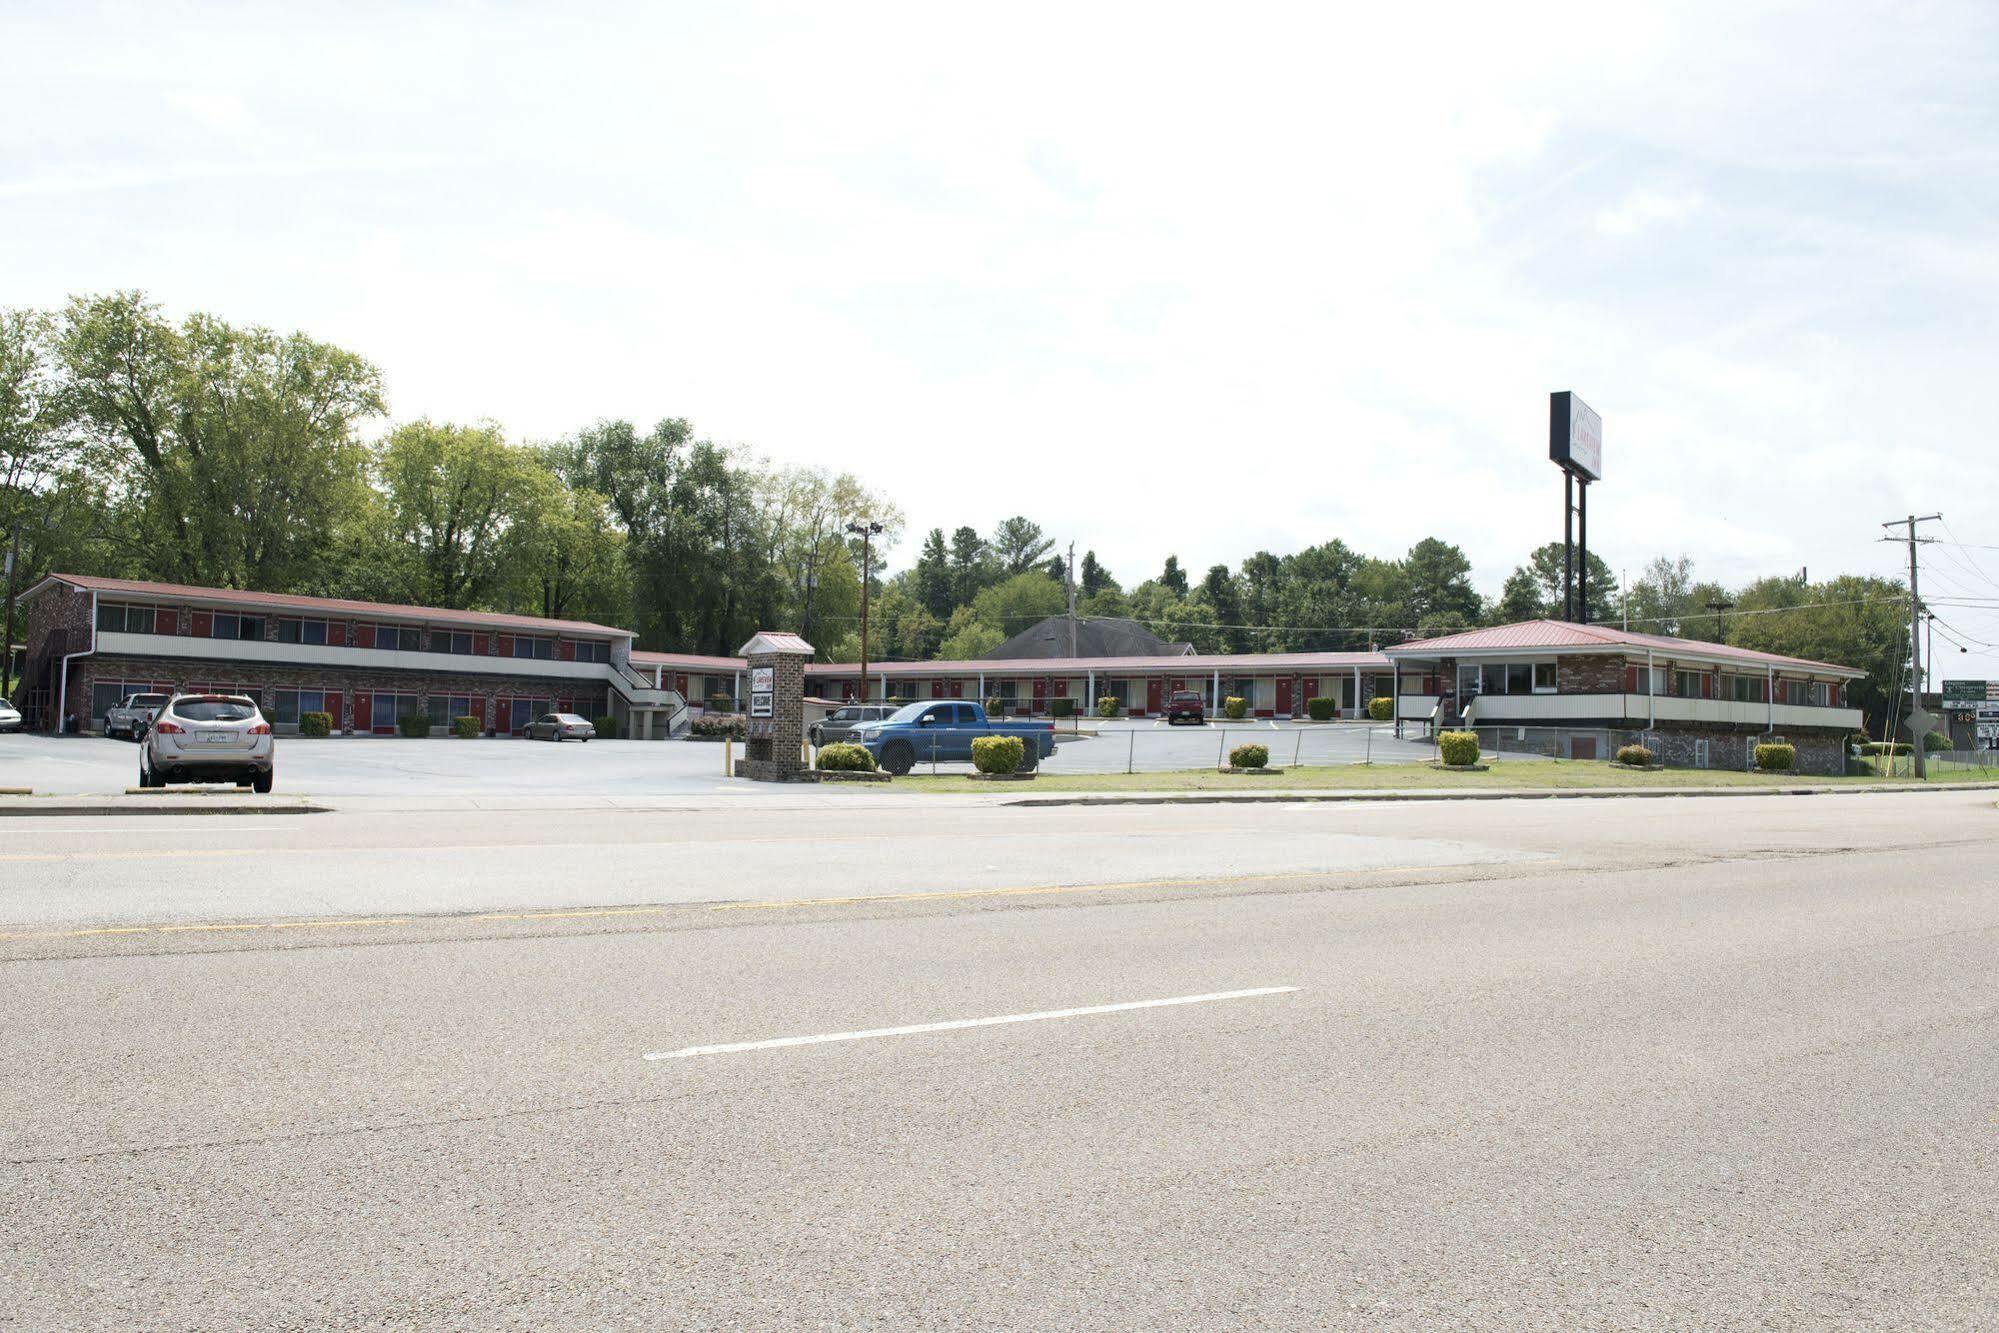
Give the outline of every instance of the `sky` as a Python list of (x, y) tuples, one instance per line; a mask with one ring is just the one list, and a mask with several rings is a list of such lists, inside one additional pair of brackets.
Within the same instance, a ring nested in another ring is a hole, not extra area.
[(1548, 392), (1572, 388), (1603, 415), (1605, 479), (1591, 491), (1592, 549), (1633, 577), (1653, 555), (1689, 555), (1699, 574), (1735, 584), (1766, 573), (1898, 572), (1882, 520), (1942, 510), (1957, 546), (1935, 547), (1935, 593), (1994, 599), (1948, 617), (1981, 650), (1949, 664), (1999, 678), (1999, 548), (1999, 462), (1991, 443), (1999, 366), (1999, 6), (1986, 3), (1333, 6), (482, 4), (98, 5), (0, 0), (0, 304), (57, 305), (71, 294), (140, 287), (168, 309), (305, 331), (364, 353), (385, 371), (393, 419), (498, 420), (515, 439), (552, 439), (600, 418), (688, 417), (702, 434), (776, 460), (851, 471), (905, 511), (904, 565), (924, 530), (1026, 514), (1134, 584), (1174, 552), (1189, 570), (1334, 539), (1386, 557), (1433, 533), (1463, 547), (1486, 593), (1561, 527), (1561, 477), (1546, 455)]

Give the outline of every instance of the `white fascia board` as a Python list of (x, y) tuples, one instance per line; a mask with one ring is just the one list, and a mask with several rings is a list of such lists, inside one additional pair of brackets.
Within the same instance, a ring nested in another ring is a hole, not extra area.
[(333, 668), (359, 671), (380, 670), (594, 681), (609, 680), (612, 668), (607, 664), (416, 651), (412, 652), (286, 643), (261, 640), (206, 639), (189, 636), (107, 632), (97, 635), (98, 653), (169, 659)]
[(1526, 663), (1567, 657), (1612, 655), (1635, 659), (1652, 654), (1654, 666), (1669, 667), (1691, 663), (1741, 673), (1764, 674), (1773, 668), (1782, 673), (1857, 679), (1868, 674), (1864, 670), (1827, 664), (1768, 662), (1742, 659), (1702, 652), (1696, 647), (1665, 648), (1608, 644), (1604, 645), (1533, 648), (1514, 647), (1471, 649), (1424, 655), (1405, 655), (1395, 648), (1383, 650), (1391, 659), (1406, 665), (1436, 665), (1446, 657), (1456, 660), (1496, 661)]

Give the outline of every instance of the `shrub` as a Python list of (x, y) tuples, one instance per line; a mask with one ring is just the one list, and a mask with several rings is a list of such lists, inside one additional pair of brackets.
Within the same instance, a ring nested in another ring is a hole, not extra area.
[(1902, 756), (1912, 752), (1909, 743), (1898, 742), (1868, 742), (1862, 745), (1863, 751), (1870, 755)]
[(996, 696), (986, 699), (985, 704), (985, 710), (990, 718), (1004, 716), (1006, 712), (1006, 700)]
[(452, 717), (452, 730), (455, 737), (462, 738), (477, 738), (480, 728), (479, 720), (476, 716), (465, 715)]
[(1247, 716), (1247, 701), (1240, 697), (1231, 696), (1224, 700), (1223, 711), (1225, 716), (1232, 720), (1240, 720)]
[(1114, 696), (1103, 696), (1098, 699), (1096, 709), (1098, 716), (1105, 718), (1117, 718), (1122, 712), (1122, 703)]
[(716, 714), (710, 713), (694, 719), (689, 727), (690, 735), (716, 739), (731, 737), (739, 740), (744, 738), (747, 730), (746, 719), (740, 714)]
[(1051, 700), (1051, 715), (1056, 718), (1068, 718), (1073, 716), (1075, 712), (1075, 701), (1067, 697), (1059, 697)]
[(849, 742), (842, 742), (823, 747), (817, 752), (816, 767), (821, 771), (832, 771), (877, 772), (877, 766), (871, 754), (860, 744)]
[(1768, 771), (1787, 771), (1794, 767), (1796, 753), (1794, 745), (1786, 743), (1765, 743), (1755, 746), (1754, 756), (1757, 769)]
[(425, 713), (401, 714), (397, 719), (397, 730), (404, 738), (421, 738), (429, 735), (431, 727), (429, 716)]
[(332, 727), (332, 718), (329, 713), (321, 711), (300, 713), (298, 735), (306, 737), (324, 737), (329, 735)]
[(729, 694), (717, 692), (707, 696), (705, 707), (708, 711), (718, 713), (728, 713), (734, 710), (734, 701)]
[(1924, 734), (1922, 744), (1926, 753), (1931, 752), (1946, 751), (1950, 749), (1952, 744), (1949, 737), (1945, 732), (1931, 731)]
[(1446, 731), (1439, 734), (1439, 747), (1443, 763), (1453, 767), (1466, 767), (1476, 763), (1480, 755), (1480, 744), (1476, 733), (1468, 731)]
[(1368, 715), (1374, 722), (1387, 722), (1393, 720), (1394, 701), (1387, 697), (1377, 697), (1368, 702)]
[(1244, 744), (1230, 749), (1229, 758), (1232, 767), (1242, 769), (1261, 769), (1267, 766), (1269, 759), (1268, 748), (1261, 744)]
[(980, 772), (991, 774), (1011, 774), (1018, 770), (1024, 760), (1025, 750), (1023, 739), (1017, 736), (989, 736), (973, 739), (972, 755), (975, 768)]
[(593, 718), (592, 724), (596, 738), (617, 739), (619, 727), (617, 719), (613, 716), (606, 715)]
[(1631, 766), (1650, 767), (1656, 760), (1654, 753), (1643, 745), (1632, 744), (1621, 747), (1617, 752), (1616, 757), (1618, 763)]
[(1337, 700), (1329, 697), (1314, 697), (1306, 701), (1306, 711), (1311, 720), (1322, 722), (1331, 720), (1336, 717), (1338, 709)]

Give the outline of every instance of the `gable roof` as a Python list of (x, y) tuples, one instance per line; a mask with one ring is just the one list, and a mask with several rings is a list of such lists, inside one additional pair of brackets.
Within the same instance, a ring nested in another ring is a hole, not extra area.
[(798, 634), (786, 632), (760, 631), (754, 635), (737, 650), (738, 654), (745, 657), (755, 654), (801, 654), (809, 658), (817, 651)]
[(50, 575), (27, 596), (54, 580), (88, 591), (163, 599), (204, 605), (250, 609), (309, 612), (346, 617), (433, 621), (527, 631), (583, 633), (595, 636), (632, 637), (628, 630), (581, 621), (310, 596), (59, 573)]
[(1598, 650), (1630, 649), (1665, 654), (1675, 658), (1799, 668), (1858, 677), (1865, 674), (1864, 670), (1813, 660), (1774, 654), (1727, 644), (1636, 632), (1605, 625), (1540, 619), (1478, 629), (1386, 647), (1383, 651), (1391, 658), (1480, 654), (1513, 650), (1569, 649)]
[(1055, 614), (1017, 633), (983, 656), (990, 660), (1057, 658), (1159, 657), (1191, 654), (1193, 646), (1172, 643), (1157, 636), (1133, 619), (1110, 617), (1076, 618), (1076, 653), (1069, 653), (1067, 616)]

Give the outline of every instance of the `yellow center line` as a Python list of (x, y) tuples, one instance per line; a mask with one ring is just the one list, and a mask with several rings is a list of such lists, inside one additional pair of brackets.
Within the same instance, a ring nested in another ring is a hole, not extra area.
[[(1045, 896), (1156, 889), (1218, 888), (1244, 884), (1336, 875), (1363, 875), (1463, 869), (1460, 864), (1424, 864), (1281, 872), (1202, 878), (1156, 879), (1077, 885), (1039, 885), (713, 904), (706, 910), (724, 912), (1019, 896)], [(86, 928), (58, 931), (0, 933), (0, 940), (66, 939), (113, 935), (215, 933), (375, 927), (449, 921), (503, 922), (660, 915), (690, 908), (695, 904), (660, 904), (643, 906), (486, 913), (464, 916), (341, 918), (259, 922), (215, 922)]]

